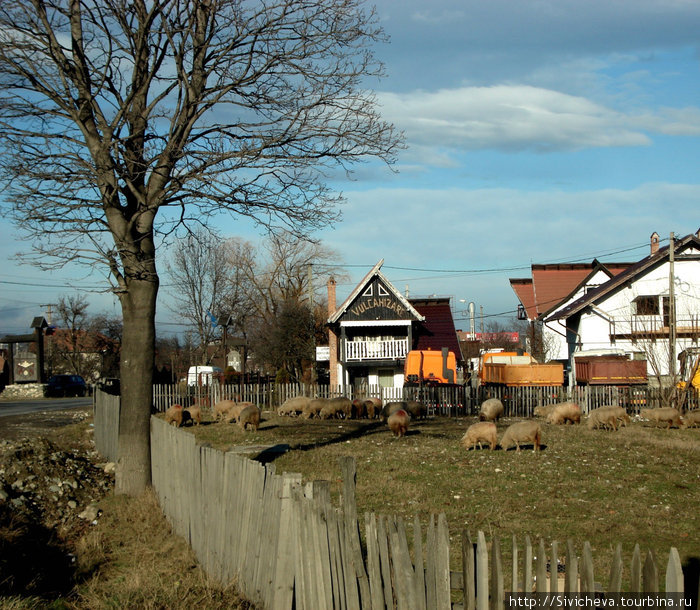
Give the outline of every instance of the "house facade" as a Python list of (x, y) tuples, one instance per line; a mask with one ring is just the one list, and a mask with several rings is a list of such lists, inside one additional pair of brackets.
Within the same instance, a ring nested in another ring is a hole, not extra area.
[(697, 348), (700, 335), (700, 231), (659, 247), (659, 234), (652, 234), (649, 255), (636, 263), (615, 268), (605, 265), (594, 266), (567, 295), (548, 309), (535, 307), (531, 301), (521, 298), (521, 306), (541, 324), (543, 341), (547, 344), (551, 359), (566, 362), (569, 366), (571, 382), (575, 383), (574, 357), (583, 354), (623, 354), (631, 359), (646, 360), (649, 378), (663, 382), (664, 378), (673, 377), (678, 373), (677, 356), (686, 350)]
[(449, 297), (410, 299), (401, 294), (381, 272), (382, 259), (367, 274), (340, 306), (336, 306), (335, 283), (330, 280), (328, 294), (329, 312), (330, 380), (331, 386), (379, 386), (383, 388), (402, 388), (404, 380), (404, 365), (408, 351), (416, 349), (441, 349), (445, 347), (454, 352), (459, 362), (461, 354), (452, 316)]

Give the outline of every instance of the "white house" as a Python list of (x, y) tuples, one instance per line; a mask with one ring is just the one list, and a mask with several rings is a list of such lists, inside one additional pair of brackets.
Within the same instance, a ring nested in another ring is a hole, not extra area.
[(677, 356), (685, 349), (698, 347), (700, 336), (700, 230), (696, 233), (674, 240), (667, 246), (659, 248), (659, 236), (655, 232), (651, 237), (651, 253), (645, 258), (612, 276), (602, 268), (594, 272), (574, 290), (570, 296), (540, 318), (548, 335), (558, 337), (557, 358), (571, 360), (576, 353), (614, 350), (627, 354), (634, 359), (646, 359), (649, 377), (660, 379), (678, 372)]

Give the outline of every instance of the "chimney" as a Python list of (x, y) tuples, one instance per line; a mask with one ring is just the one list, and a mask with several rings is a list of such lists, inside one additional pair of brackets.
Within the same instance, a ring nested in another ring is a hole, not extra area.
[(658, 251), (659, 247), (659, 236), (657, 232), (653, 232), (650, 238), (650, 252), (652, 255), (656, 253)]
[[(329, 369), (330, 377), (329, 382), (331, 391), (338, 386), (338, 367), (337, 363), (338, 351), (338, 339), (336, 334), (333, 329), (329, 327), (328, 332), (330, 358), (329, 365)], [(328, 281), (327, 285), (328, 305), (328, 316), (329, 318), (336, 312), (336, 281), (332, 276)]]

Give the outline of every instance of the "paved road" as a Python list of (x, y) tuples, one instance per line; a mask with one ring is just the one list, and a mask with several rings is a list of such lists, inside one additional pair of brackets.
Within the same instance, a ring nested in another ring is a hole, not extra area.
[(7, 400), (0, 401), (0, 417), (21, 415), (51, 411), (59, 411), (88, 406), (92, 404), (92, 397), (79, 398), (75, 397), (73, 398), (27, 399), (21, 400)]

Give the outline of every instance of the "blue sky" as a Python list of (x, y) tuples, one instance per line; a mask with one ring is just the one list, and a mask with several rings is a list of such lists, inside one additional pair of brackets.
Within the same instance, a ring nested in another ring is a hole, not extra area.
[[(433, 294), (455, 297), (457, 318), (470, 300), (490, 318), (505, 324), (518, 304), (507, 279), (528, 276), (531, 263), (639, 260), (648, 253), (650, 233), (685, 235), (700, 229), (700, 45), (700, 2), (693, 0), (536, 0), (446, 1), (384, 0), (376, 4), (378, 16), (391, 41), (375, 51), (386, 65), (387, 78), (372, 84), (385, 117), (405, 133), (407, 148), (400, 156), (395, 173), (373, 163), (358, 168), (352, 180), (338, 177), (331, 185), (344, 193), (343, 221), (316, 236), (339, 252), (352, 280), (337, 287), (340, 301), (378, 260), (385, 259), (383, 272), (397, 288), (414, 296)], [(23, 246), (14, 240), (14, 228), (0, 223), (0, 318), (0, 334), (25, 332), (33, 316), (42, 314), (41, 306), (73, 292), (71, 286), (92, 287), (105, 284), (104, 275), (87, 276), (75, 268), (49, 276), (6, 259)], [(225, 235), (257, 239), (255, 228), (222, 218), (218, 229)], [(118, 313), (118, 306), (111, 296), (89, 293), (94, 310)], [(160, 332), (174, 333), (164, 291), (158, 313)]]

